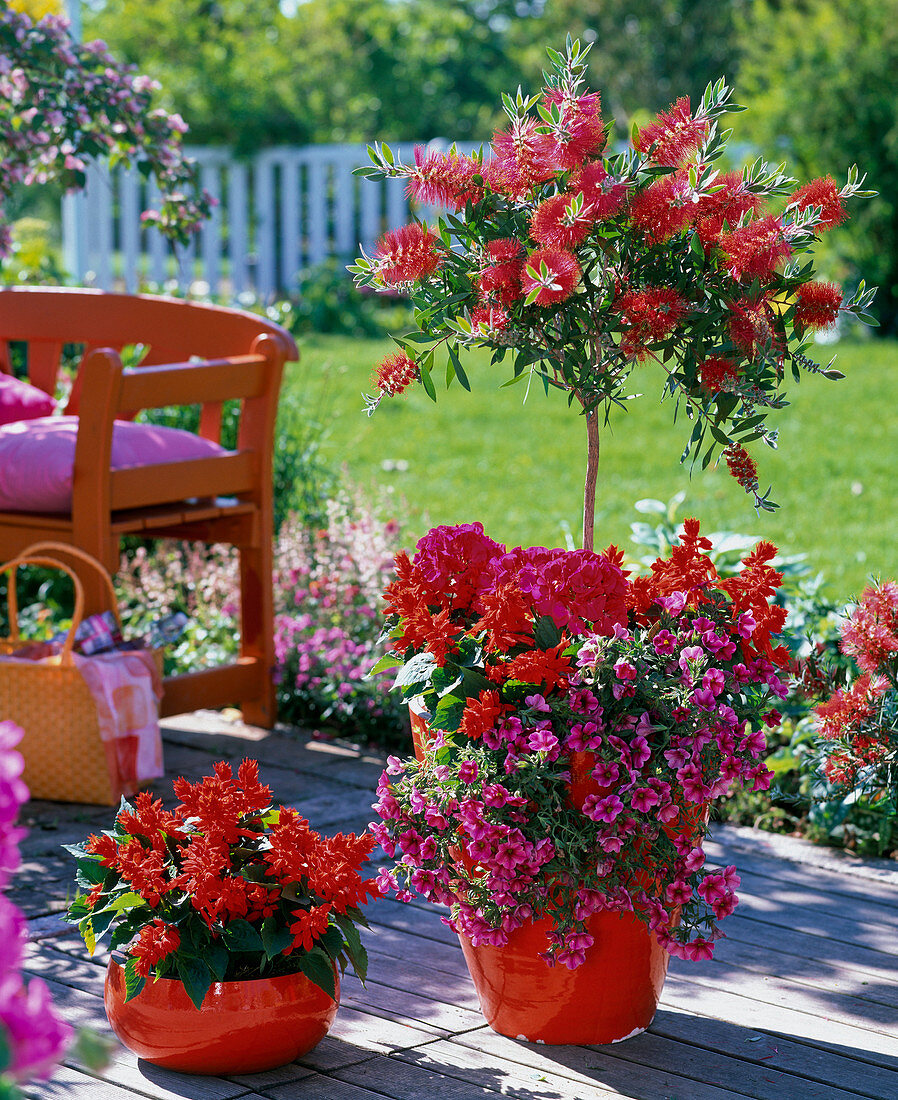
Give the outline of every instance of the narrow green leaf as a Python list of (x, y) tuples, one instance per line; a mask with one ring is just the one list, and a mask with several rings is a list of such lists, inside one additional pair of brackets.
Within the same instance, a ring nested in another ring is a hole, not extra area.
[(450, 358), (455, 374), (463, 388), (470, 392), (471, 388), (469, 381), (460, 361), (457, 349), (454, 344), (447, 344)]
[(346, 915), (336, 914), (336, 920), (346, 942), (346, 950), (355, 972), (363, 984), (367, 974), (368, 959), (366, 950), (362, 944), (358, 928)]

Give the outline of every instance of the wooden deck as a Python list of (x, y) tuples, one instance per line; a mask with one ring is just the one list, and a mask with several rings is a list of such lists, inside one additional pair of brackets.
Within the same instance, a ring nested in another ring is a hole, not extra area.
[[(347, 977), (339, 1013), (330, 1035), (302, 1061), (271, 1072), (229, 1079), (185, 1076), (157, 1069), (120, 1050), (100, 1078), (70, 1061), (48, 1081), (27, 1087), (26, 1096), (72, 1100), (129, 1100), (134, 1097), (242, 1100), (486, 1100), (500, 1095), (529, 1100), (585, 1100), (627, 1097), (642, 1100), (722, 1100), (744, 1096), (769, 1100), (840, 1100), (861, 1097), (898, 1099), (898, 867), (892, 862), (859, 860), (754, 832), (720, 827), (710, 851), (721, 862), (736, 862), (742, 877), (741, 902), (712, 963), (673, 963), (656, 1018), (647, 1033), (611, 1047), (546, 1047), (499, 1037), (485, 1026), (457, 944), (434, 907), (381, 900), (369, 908), (374, 930), (366, 939), (372, 963), (367, 987)], [(365, 827), (381, 765), (379, 758), (295, 735), (273, 734), (202, 715), (166, 723), (167, 775), (206, 775), (213, 760), (257, 757), (278, 801), (297, 806), (318, 828), (328, 832)], [(31, 830), (11, 897), (29, 916), (33, 942), (28, 971), (45, 979), (71, 1022), (108, 1034), (102, 1003), (104, 959), (89, 960), (78, 935), (57, 916), (72, 888), (71, 860), (59, 847), (110, 825), (112, 810), (32, 802), (25, 812)], [(156, 789), (171, 791), (168, 777)]]

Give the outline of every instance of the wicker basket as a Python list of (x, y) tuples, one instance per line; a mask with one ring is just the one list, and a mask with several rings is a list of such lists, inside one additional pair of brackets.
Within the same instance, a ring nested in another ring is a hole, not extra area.
[(8, 600), (11, 636), (0, 639), (0, 654), (10, 656), (30, 643), (19, 637), (16, 574), (20, 565), (37, 565), (58, 569), (69, 575), (74, 584), (75, 602), (72, 623), (59, 655), (40, 661), (0, 662), (0, 720), (12, 720), (26, 732), (18, 748), (25, 760), (24, 778), (33, 798), (104, 805), (117, 805), (122, 792), (112, 778), (116, 773), (112, 746), (100, 738), (97, 708), (92, 694), (71, 657), (75, 633), (83, 617), (84, 597), (82, 585), (74, 569), (57, 558), (58, 553), (73, 558), (100, 573), (108, 586), (110, 608), (118, 620), (115, 592), (107, 572), (94, 558), (71, 546), (43, 541), (26, 549), (16, 558), (0, 566), (0, 573), (9, 573)]

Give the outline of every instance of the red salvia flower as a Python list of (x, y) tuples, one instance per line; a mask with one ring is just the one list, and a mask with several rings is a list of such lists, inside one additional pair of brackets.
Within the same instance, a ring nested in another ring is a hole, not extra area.
[(734, 392), (739, 385), (740, 375), (737, 367), (731, 360), (720, 357), (709, 357), (700, 364), (699, 371), (699, 377), (702, 387), (712, 393), (727, 392)]
[(160, 852), (146, 849), (138, 838), (130, 837), (119, 846), (115, 865), (123, 879), (133, 887), (134, 891), (140, 894), (151, 908), (155, 908), (167, 892), (173, 887), (167, 876)]
[(409, 179), (406, 190), (408, 196), (424, 204), (450, 207), (456, 211), (463, 209), (468, 201), (477, 202), (481, 200), (484, 192), (483, 185), (474, 184), (474, 178), (482, 173), (482, 165), (468, 156), (425, 149), (418, 145), (414, 150), (415, 168), (410, 170)]
[(311, 950), (317, 940), (327, 931), (331, 906), (326, 904), (308, 910), (298, 909), (293, 911), (293, 916), (297, 918), (288, 928), (294, 938), (293, 945), (284, 951), (285, 955), (300, 948), (307, 951)]
[(689, 97), (681, 97), (665, 112), (661, 112), (656, 120), (640, 130), (633, 143), (637, 151), (644, 155), (648, 155), (651, 162), (660, 166), (679, 167), (694, 153), (707, 135), (710, 123), (707, 117), (692, 117)]
[(563, 688), (568, 685), (572, 670), (571, 658), (564, 656), (564, 651), (570, 643), (569, 638), (565, 638), (555, 647), (547, 650), (533, 649), (523, 652), (498, 669), (506, 680), (513, 679), (527, 684), (538, 685), (545, 694), (559, 687)]
[(100, 856), (100, 863), (106, 867), (115, 867), (118, 856), (118, 846), (113, 837), (105, 834), (99, 836), (91, 834), (85, 844), (85, 851)]
[(414, 383), (419, 380), (419, 370), (417, 364), (403, 350), (385, 357), (376, 369), (372, 381), (382, 395), (396, 396), (402, 394)]
[(840, 224), (848, 217), (836, 184), (831, 175), (812, 180), (794, 192), (789, 199), (787, 210), (793, 209), (798, 213), (812, 207), (821, 207), (821, 218), (817, 223), (817, 228), (825, 230), (830, 229)]
[(441, 265), (443, 254), (436, 234), (416, 222), (388, 232), (379, 240), (373, 255), (377, 261), (376, 270), (381, 279), (389, 285), (395, 285), (424, 278), (432, 274)]
[(600, 160), (586, 164), (570, 178), (567, 193), (572, 196), (581, 193), (590, 215), (594, 221), (599, 222), (614, 216), (620, 212), (627, 203), (629, 192), (629, 186), (609, 174)]
[(471, 740), (477, 740), (488, 730), (494, 729), (500, 718), (512, 708), (502, 703), (498, 691), (484, 688), (479, 694), (478, 699), (469, 698), (459, 727), (460, 731)]
[[(581, 269), (574, 255), (562, 249), (542, 248), (531, 253), (527, 258), (522, 279), (522, 288), (525, 294), (540, 288), (534, 302), (542, 307), (552, 305), (571, 297), (582, 275)], [(541, 270), (544, 264), (547, 271), (545, 275)]]
[(516, 645), (533, 645), (533, 620), (530, 600), (525, 597), (516, 583), (510, 580), (493, 587), (481, 597), (482, 617), (474, 624), (473, 631), (487, 630), (488, 636), (488, 647), (505, 654)]
[(720, 247), (728, 261), (728, 270), (734, 279), (750, 281), (756, 279), (762, 282), (768, 281), (773, 274), (778, 264), (792, 255), (792, 249), (784, 234), (783, 223), (779, 218), (769, 215), (722, 234), (720, 238)]
[(138, 938), (128, 952), (136, 959), (135, 970), (138, 975), (147, 979), (157, 964), (179, 948), (181, 940), (178, 928), (156, 919), (142, 929)]
[(831, 325), (836, 321), (843, 298), (840, 288), (835, 284), (811, 281), (795, 289), (796, 306), (794, 317), (795, 323), (810, 328), (819, 328)]
[(154, 800), (150, 792), (143, 791), (136, 794), (133, 812), (123, 811), (118, 815), (117, 822), (121, 831), (132, 835), (146, 838), (154, 849), (164, 854), (168, 835), (179, 835), (181, 828), (175, 816), (164, 809), (161, 799)]

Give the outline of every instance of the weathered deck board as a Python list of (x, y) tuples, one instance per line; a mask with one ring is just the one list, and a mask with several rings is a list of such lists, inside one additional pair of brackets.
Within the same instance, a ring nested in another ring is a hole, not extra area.
[[(382, 900), (370, 905), (370, 971), (366, 987), (347, 975), (337, 1021), (327, 1038), (299, 1062), (269, 1072), (224, 1079), (185, 1076), (157, 1069), (121, 1050), (98, 1077), (68, 1062), (49, 1081), (28, 1086), (29, 1100), (491, 1100), (502, 1095), (527, 1100), (735, 1100), (849, 1100), (860, 1097), (896, 1100), (898, 1091), (898, 867), (820, 851), (795, 841), (721, 827), (706, 847), (711, 860), (736, 864), (743, 879), (740, 908), (725, 923), (714, 961), (694, 965), (673, 960), (656, 1019), (647, 1033), (611, 1047), (543, 1047), (499, 1036), (485, 1026), (456, 938), (431, 905)], [(153, 784), (158, 794), (168, 794), (172, 775), (202, 776), (214, 760), (255, 756), (278, 801), (297, 807), (325, 832), (358, 828), (366, 823), (383, 760), (342, 745), (230, 723), (219, 716), (200, 715), (166, 723), (166, 779)], [(26, 808), (32, 830), (24, 845), (25, 861), (12, 895), (27, 910), (33, 935), (27, 972), (43, 977), (69, 1020), (107, 1032), (102, 1001), (104, 955), (89, 959), (75, 930), (61, 924), (58, 914), (71, 892), (71, 865), (59, 846), (109, 826), (111, 810), (35, 803)]]

